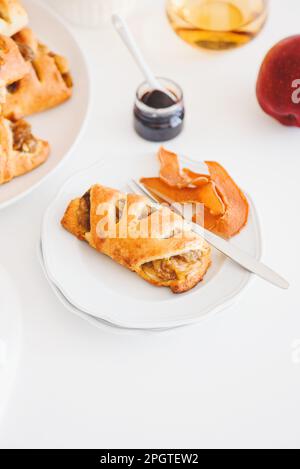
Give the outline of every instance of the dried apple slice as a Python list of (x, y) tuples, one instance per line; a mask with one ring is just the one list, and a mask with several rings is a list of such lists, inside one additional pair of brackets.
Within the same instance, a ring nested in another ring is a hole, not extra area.
[(202, 200), (202, 202), (209, 211), (213, 216), (220, 216), (226, 214), (226, 206), (223, 199), (219, 193), (215, 183), (212, 181), (198, 188), (197, 188), (199, 192), (199, 196)]
[(243, 227), (247, 224), (249, 213), (249, 204), (245, 195), (233, 180), (225, 169), (217, 162), (206, 162), (212, 179), (216, 185), (226, 203), (226, 210), (224, 215), (216, 221), (213, 231), (222, 236), (229, 238), (239, 233)]
[(200, 187), (210, 182), (210, 176), (207, 174), (198, 174), (194, 172), (189, 169), (185, 169), (181, 170), (178, 155), (169, 151), (162, 147), (161, 147), (158, 153), (158, 156), (160, 164), (160, 178), (168, 185), (172, 187), (185, 188), (191, 186), (198, 186)]
[(159, 178), (141, 178), (141, 183), (156, 196), (161, 196), (162, 200), (166, 196), (167, 198), (180, 203), (201, 203), (208, 209), (211, 214), (216, 217), (223, 216), (226, 212), (226, 207), (216, 188), (215, 184), (211, 182), (202, 186), (193, 188), (189, 187), (179, 189), (178, 187), (171, 187)]
[(145, 178), (140, 181), (157, 197), (161, 196), (159, 200), (163, 201), (164, 197), (178, 203), (200, 203), (204, 205), (204, 224), (206, 228), (224, 237), (229, 238), (239, 233), (246, 224), (248, 220), (249, 210), (249, 205), (246, 197), (224, 168), (219, 163), (213, 162), (204, 162), (207, 166), (209, 174), (199, 174), (187, 168), (181, 171), (179, 160), (177, 155), (161, 148), (159, 152), (159, 158), (161, 166), (160, 178)]
[(161, 147), (158, 153), (158, 157), (160, 162), (160, 178), (168, 185), (172, 187), (179, 187), (177, 188), (187, 187), (190, 183), (190, 178), (185, 174), (181, 171), (178, 159), (178, 156), (174, 153), (168, 151), (162, 147)]
[(193, 215), (193, 222), (197, 223), (204, 227), (208, 230), (214, 232), (216, 226), (221, 217), (222, 216), (215, 216), (211, 214), (207, 207), (204, 207), (204, 212), (201, 212)]
[(201, 174), (198, 174), (184, 167), (183, 172), (190, 180), (190, 185), (197, 186), (201, 187), (202, 186), (210, 182), (211, 179), (210, 176)]

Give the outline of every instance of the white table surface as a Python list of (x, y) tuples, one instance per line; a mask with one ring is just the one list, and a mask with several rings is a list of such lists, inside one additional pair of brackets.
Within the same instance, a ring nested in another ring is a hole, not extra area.
[(74, 28), (91, 65), (94, 98), (87, 131), (70, 160), (40, 188), (17, 204), (1, 212), (1, 265), (12, 277), (22, 310), (22, 346), (16, 381), (1, 421), (0, 446), (5, 448), (142, 447), (196, 448), (227, 447), (300, 447), (300, 389), (299, 212), (300, 130), (284, 128), (263, 114), (256, 103), (254, 88), (258, 67), (266, 51), (278, 40), (299, 30), (300, 3), (296, 0), (271, 0), (272, 11), (267, 26), (261, 35), (247, 47), (229, 53), (209, 54), (198, 51), (181, 42), (168, 27), (161, 0), (142, 1), (130, 22), (150, 63), (158, 74), (176, 79), (184, 88), (188, 113), (185, 132), (169, 146), (199, 159), (218, 159), (253, 197), (260, 213), (264, 238), (264, 260), (291, 280), (292, 286), (288, 292), (278, 290), (258, 279), (254, 280), (237, 305), (201, 325), (159, 335), (117, 335), (112, 331), (100, 331), (65, 310), (52, 293), (42, 273), (36, 257), (36, 249), (43, 213), (65, 179), (74, 172), (106, 156), (114, 159), (116, 171), (124, 147), (143, 153), (158, 147), (137, 138), (132, 128), (131, 113), (134, 90), (142, 79), (116, 34), (109, 26), (97, 32)]

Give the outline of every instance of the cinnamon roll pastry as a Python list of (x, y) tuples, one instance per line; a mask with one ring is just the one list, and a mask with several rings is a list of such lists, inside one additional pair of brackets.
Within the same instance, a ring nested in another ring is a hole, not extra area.
[(118, 263), (135, 273), (150, 283), (156, 286), (168, 287), (175, 293), (187, 292), (197, 285), (204, 277), (211, 263), (211, 250), (206, 241), (192, 231), (189, 225), (178, 215), (165, 206), (158, 207), (151, 204), (147, 198), (133, 194), (127, 195), (115, 190), (99, 185), (94, 185), (83, 196), (72, 201), (69, 205), (61, 222), (63, 227), (80, 240), (85, 241), (95, 250), (108, 256)]
[(48, 157), (50, 149), (48, 142), (43, 141), (38, 139), (32, 134), (30, 125), (26, 122), (21, 120), (14, 123), (0, 116), (0, 185), (9, 182), (14, 178), (32, 171), (46, 161)]
[(0, 0), (0, 33), (7, 36), (11, 36), (18, 32), (25, 27), (28, 23), (28, 16), (24, 8), (19, 0)]
[(31, 29), (26, 28), (13, 36), (13, 38), (28, 66), (28, 73), (21, 79), (16, 81), (9, 87), (6, 102), (3, 109), (5, 117), (15, 120), (58, 106), (67, 100), (72, 96), (73, 84), (69, 66), (67, 59), (52, 52), (49, 48), (38, 41)]

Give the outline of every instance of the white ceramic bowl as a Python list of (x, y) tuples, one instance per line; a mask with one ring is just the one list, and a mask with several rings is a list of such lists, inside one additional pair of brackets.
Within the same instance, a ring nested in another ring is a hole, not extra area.
[(136, 4), (136, 0), (51, 0), (51, 4), (67, 19), (73, 23), (81, 26), (95, 28), (108, 21), (113, 13), (119, 13), (125, 15), (129, 13)]

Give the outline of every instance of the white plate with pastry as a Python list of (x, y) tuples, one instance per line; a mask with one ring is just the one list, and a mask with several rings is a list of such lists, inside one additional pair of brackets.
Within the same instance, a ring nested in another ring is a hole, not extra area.
[[(67, 181), (45, 214), (42, 229), (42, 243), (45, 265), (50, 279), (75, 307), (86, 313), (122, 327), (144, 329), (152, 329), (176, 327), (194, 323), (205, 317), (210, 313), (220, 311), (233, 302), (249, 283), (252, 275), (214, 250), (210, 251), (205, 242), (182, 228), (178, 228), (185, 233), (179, 240), (172, 239), (179, 220), (175, 217), (168, 221), (161, 236), (153, 239), (112, 240), (103, 238), (99, 207), (103, 201), (114, 204), (119, 224), (131, 207), (132, 199), (125, 206), (119, 205), (128, 189), (127, 183), (133, 177), (138, 179), (146, 175), (151, 176), (157, 174), (157, 162), (154, 155), (137, 155), (129, 154), (118, 158), (118, 171), (108, 162), (94, 166), (78, 173)], [(250, 211), (247, 226), (231, 241), (239, 247), (258, 259), (261, 255), (261, 233), (256, 211), (253, 203), (249, 200)], [(155, 223), (151, 221), (156, 211), (149, 209), (149, 201), (139, 198), (133, 212), (135, 223), (148, 218), (155, 227), (161, 223), (166, 213), (159, 213)], [(162, 267), (169, 276), (161, 276)], [(173, 273), (181, 270), (180, 276)]]
[(50, 279), (48, 275), (44, 261), (41, 242), (39, 243), (37, 249), (37, 256), (42, 269), (46, 279), (50, 287), (54, 294), (57, 298), (68, 311), (86, 321), (91, 325), (101, 330), (106, 331), (119, 335), (131, 335), (136, 333), (140, 334), (142, 333), (149, 334), (153, 332), (167, 332), (170, 330), (169, 328), (165, 329), (160, 328), (158, 329), (130, 329), (116, 326), (116, 325), (95, 317), (89, 314), (85, 313), (77, 308), (65, 298), (62, 292), (58, 288)]
[[(24, 10), (20, 9), (20, 3), (15, 0), (11, 2), (4, 2), (9, 10), (12, 23), (8, 32), (8, 25), (0, 22), (0, 48), (4, 48), (2, 32), (10, 33), (8, 53), (4, 58), (4, 69), (0, 74), (1, 107), (0, 178), (0, 208), (4, 208), (23, 197), (35, 188), (60, 165), (73, 150), (82, 132), (87, 119), (90, 101), (90, 82), (88, 68), (83, 54), (73, 35), (60, 18), (45, 5), (34, 0), (23, 0)], [(71, 121), (73, 125), (67, 125)]]

